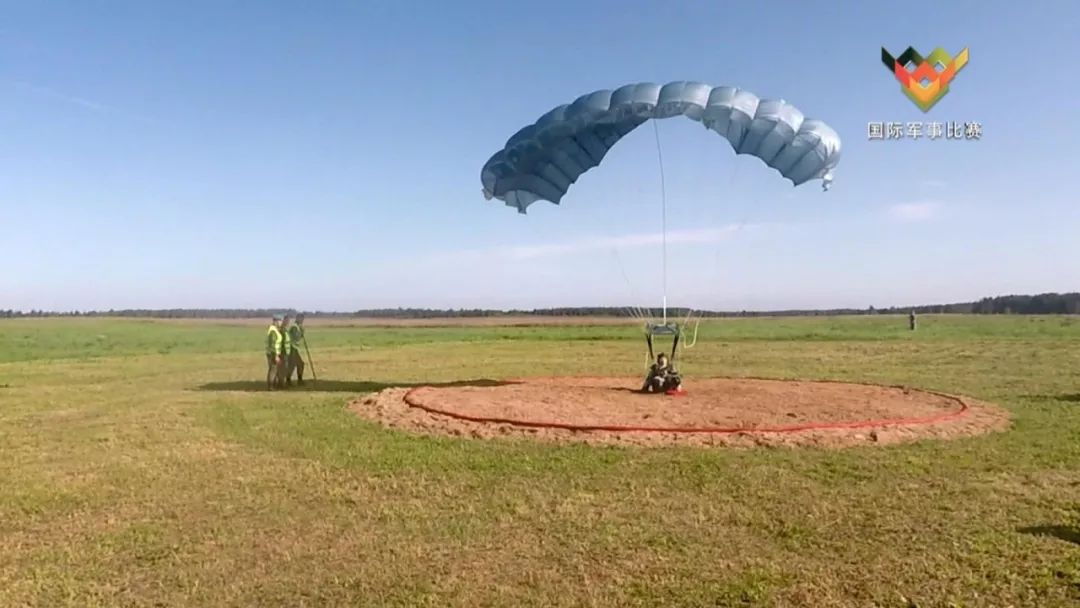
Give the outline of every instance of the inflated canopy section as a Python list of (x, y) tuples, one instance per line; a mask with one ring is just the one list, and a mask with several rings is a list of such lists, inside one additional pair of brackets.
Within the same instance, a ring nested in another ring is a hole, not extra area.
[(523, 213), (532, 202), (544, 200), (557, 204), (582, 174), (599, 165), (606, 154), (620, 139), (648, 120), (685, 116), (726, 138), (736, 153), (756, 156), (796, 186), (814, 179), (823, 179), (823, 188), (827, 190), (833, 178), (832, 171), (839, 161), (841, 146), (839, 135), (824, 122), (807, 118), (794, 106), (782, 100), (762, 100), (749, 91), (727, 86), (713, 87), (697, 82), (673, 82), (662, 86), (650, 83), (631, 84), (614, 90), (601, 90), (580, 97), (572, 103), (556, 107), (513, 135), (502, 150), (495, 153), (481, 170), (484, 198), (501, 200)]

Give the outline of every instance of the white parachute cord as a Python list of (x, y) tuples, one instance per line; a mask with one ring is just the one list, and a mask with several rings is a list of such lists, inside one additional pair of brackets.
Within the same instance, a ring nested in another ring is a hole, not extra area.
[[(727, 188), (729, 192), (733, 190), (736, 181), (740, 171), (740, 165), (738, 156), (737, 154), (732, 163), (732, 170)], [(737, 234), (742, 228), (745, 223), (748, 213), (745, 209), (742, 214), (743, 219), (737, 224), (732, 232), (733, 234)], [(719, 266), (719, 260), (720, 248), (718, 245), (716, 252), (716, 258), (715, 260), (716, 266)], [(729, 196), (729, 202), (731, 199)]]
[(624, 308), (635, 321), (645, 321), (644, 313), (636, 303), (638, 300), (638, 295), (626, 272), (617, 248), (612, 248), (612, 252), (615, 257), (622, 277), (627, 286), (631, 300), (631, 305)]
[[(624, 308), (635, 321), (647, 324), (648, 320), (644, 312), (639, 305), (632, 303), (638, 301), (638, 295), (626, 272), (617, 248), (612, 247), (612, 252), (616, 259), (621, 274), (627, 286), (629, 292), (633, 301), (630, 306)], [(645, 350), (645, 370), (647, 372), (651, 363), (648, 350)]]
[(663, 322), (667, 324), (667, 289), (668, 285), (667, 268), (667, 233), (666, 188), (662, 153), (657, 120), (652, 119), (658, 156), (661, 193), (662, 213), (662, 256), (663, 298), (662, 302), (663, 310)]

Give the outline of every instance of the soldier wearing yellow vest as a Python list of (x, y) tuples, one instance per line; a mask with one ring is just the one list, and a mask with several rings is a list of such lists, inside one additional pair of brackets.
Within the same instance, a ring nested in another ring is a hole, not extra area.
[(305, 365), (301, 352), (301, 344), (305, 338), (303, 325), (304, 315), (300, 312), (296, 317), (294, 323), (288, 326), (286, 330), (287, 339), (291, 347), (291, 351), (287, 360), (286, 375), (286, 383), (291, 386), (291, 378), (294, 371), (296, 372), (298, 385), (303, 385), (304, 381), (303, 377), (304, 373)]
[(266, 344), (266, 353), (268, 369), (266, 378), (268, 389), (271, 390), (283, 387), (285, 366), (284, 351), (285, 346), (284, 337), (281, 327), (284, 319), (279, 315), (275, 315), (267, 331)]

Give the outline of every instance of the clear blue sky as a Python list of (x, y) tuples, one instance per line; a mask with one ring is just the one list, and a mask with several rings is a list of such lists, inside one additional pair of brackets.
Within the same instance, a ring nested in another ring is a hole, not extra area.
[[(998, 1), (947, 2), (904, 9), (895, 2), (452, 2), (267, 2), (16, 2), (0, 1), (0, 199), (7, 262), (0, 277), (0, 308), (95, 309), (134, 307), (287, 307), (342, 310), (387, 306), (538, 307), (557, 305), (660, 304), (659, 179), (653, 131), (648, 124), (628, 136), (572, 188), (561, 207), (539, 202), (525, 216), (481, 197), (480, 167), (514, 131), (582, 93), (639, 81), (691, 80), (744, 87), (763, 97), (783, 97), (838, 129), (845, 147), (833, 190), (824, 194), (816, 181), (796, 189), (754, 158), (735, 157), (723, 140), (685, 118), (659, 121), (668, 184), (670, 255), (669, 298), (672, 305), (726, 309), (890, 305), (963, 300), (994, 294), (1080, 289), (1080, 209), (1076, 194), (1080, 85), (1071, 66), (1080, 51), (1080, 3), (1064, 0), (1029, 3)], [(880, 61), (881, 45), (898, 54), (910, 44), (921, 51), (970, 49), (971, 59), (943, 100), (926, 116), (905, 98)], [(979, 121), (985, 130), (982, 141), (866, 141), (868, 121)]]

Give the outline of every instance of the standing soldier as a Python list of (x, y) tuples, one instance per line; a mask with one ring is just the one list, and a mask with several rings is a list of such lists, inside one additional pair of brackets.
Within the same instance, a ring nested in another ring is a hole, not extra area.
[(909, 314), (909, 328), (912, 332), (916, 330), (916, 315), (913, 309)]
[(294, 323), (288, 327), (287, 332), (291, 350), (288, 360), (286, 375), (287, 382), (291, 383), (291, 379), (294, 369), (296, 372), (298, 385), (304, 385), (303, 377), (305, 366), (304, 360), (301, 354), (301, 344), (305, 339), (305, 334), (303, 326), (304, 318), (303, 312), (296, 315)]
[(266, 353), (268, 369), (266, 378), (268, 390), (282, 387), (284, 367), (283, 351), (284, 345), (284, 338), (281, 330), (282, 318), (279, 314), (274, 316), (267, 331), (266, 346)]
[(290, 361), (293, 350), (294, 350), (289, 331), (292, 324), (292, 318), (289, 314), (285, 314), (283, 320), (281, 327), (281, 332), (283, 339), (283, 347), (282, 370), (283, 384), (286, 388), (292, 385), (290, 377)]

